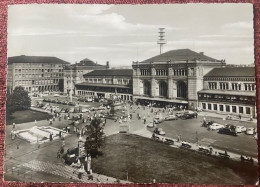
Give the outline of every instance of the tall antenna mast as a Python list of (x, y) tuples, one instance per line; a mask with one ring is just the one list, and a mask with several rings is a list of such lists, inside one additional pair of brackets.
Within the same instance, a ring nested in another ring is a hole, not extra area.
[(162, 54), (163, 50), (163, 45), (167, 43), (165, 39), (165, 28), (159, 28), (159, 40), (158, 38), (157, 44), (161, 45), (160, 46), (160, 54)]

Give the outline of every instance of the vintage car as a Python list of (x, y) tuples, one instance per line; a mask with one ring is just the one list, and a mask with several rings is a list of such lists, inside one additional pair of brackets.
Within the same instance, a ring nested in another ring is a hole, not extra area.
[(216, 123), (214, 123), (208, 127), (210, 128), (208, 129), (213, 130), (218, 130), (225, 127), (224, 126), (224, 125)]
[(176, 120), (178, 119), (178, 117), (174, 115), (170, 115), (166, 117), (165, 116), (165, 121)]
[(229, 128), (225, 128), (227, 127), (219, 129), (218, 133), (221, 134), (225, 134), (230, 135), (237, 136), (237, 132), (236, 131)]
[(154, 133), (160, 135), (165, 135), (165, 133), (162, 128), (155, 128)]

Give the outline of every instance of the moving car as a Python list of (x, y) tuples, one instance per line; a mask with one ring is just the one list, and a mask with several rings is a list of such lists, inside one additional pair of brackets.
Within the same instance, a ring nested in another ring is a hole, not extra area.
[(208, 127), (210, 128), (208, 129), (213, 130), (218, 130), (225, 127), (224, 126), (224, 125), (216, 123), (214, 123)]
[(180, 118), (184, 120), (185, 119), (191, 119), (195, 117), (193, 114), (185, 113), (184, 113)]
[(177, 120), (178, 118), (178, 117), (174, 115), (170, 115), (166, 117), (165, 120), (168, 121), (173, 120)]
[(252, 127), (248, 128), (247, 127), (246, 134), (249, 135), (254, 135), (254, 131), (255, 132), (254, 128), (250, 128)]
[(159, 135), (165, 135), (165, 133), (162, 128), (155, 128), (154, 133), (158, 134)]
[(236, 136), (237, 136), (237, 132), (229, 128), (222, 128), (220, 129), (219, 129), (218, 133), (223, 134), (231, 135)]

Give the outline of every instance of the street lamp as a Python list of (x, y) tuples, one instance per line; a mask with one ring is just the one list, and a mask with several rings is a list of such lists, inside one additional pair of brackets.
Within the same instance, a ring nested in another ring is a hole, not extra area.
[(126, 174), (127, 180), (128, 182), (128, 173), (129, 175), (128, 170), (126, 170)]

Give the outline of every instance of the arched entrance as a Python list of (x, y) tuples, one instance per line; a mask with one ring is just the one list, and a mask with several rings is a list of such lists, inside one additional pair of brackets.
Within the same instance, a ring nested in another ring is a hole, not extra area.
[(163, 81), (159, 82), (159, 96), (163, 97), (167, 97), (167, 91), (168, 87), (167, 89), (167, 83)]
[(151, 86), (150, 82), (146, 81), (144, 83), (144, 88), (143, 86), (144, 92), (143, 91), (144, 95), (149, 96), (151, 95)]
[(178, 81), (177, 84), (177, 97), (180, 98), (187, 98), (187, 86), (185, 82), (183, 81)]

